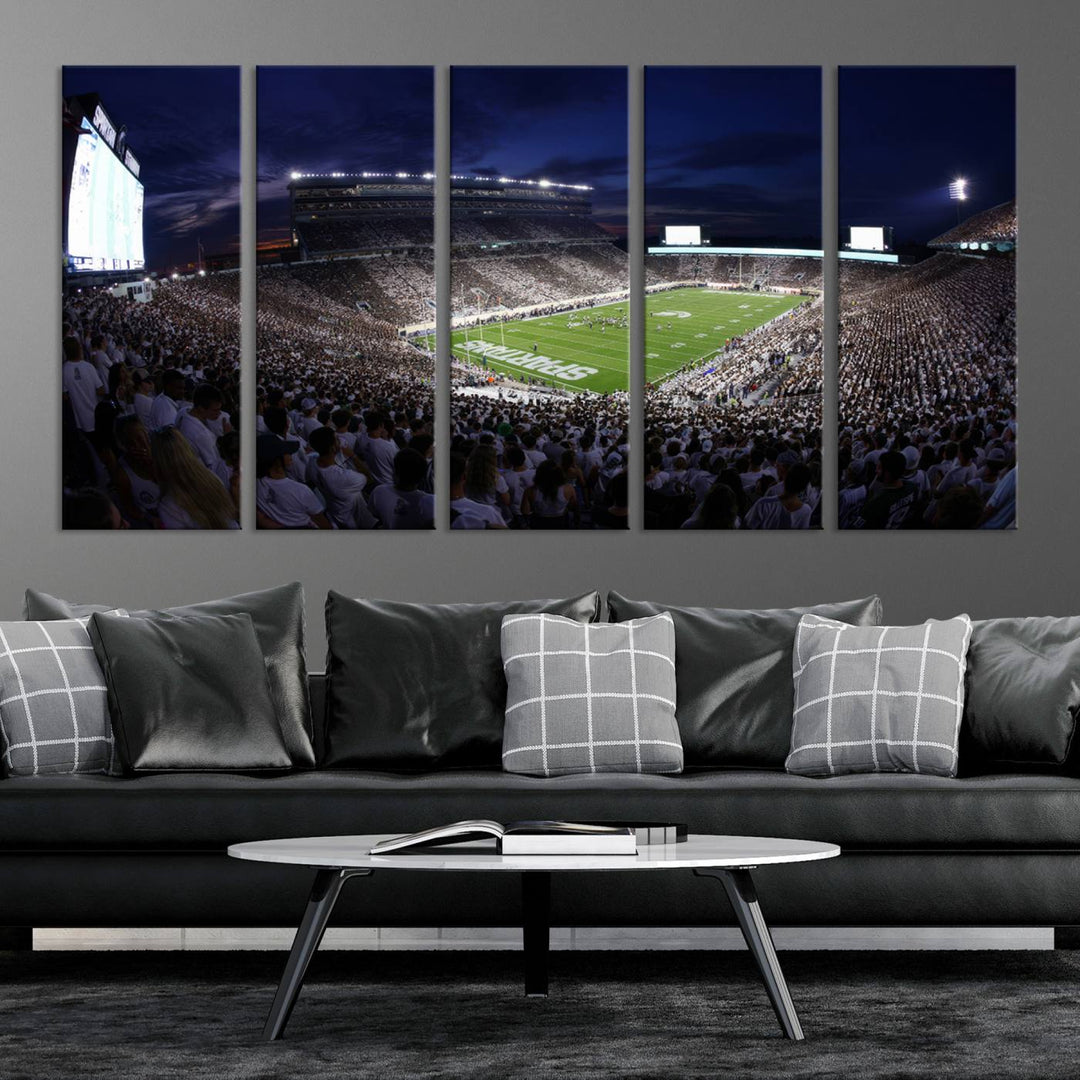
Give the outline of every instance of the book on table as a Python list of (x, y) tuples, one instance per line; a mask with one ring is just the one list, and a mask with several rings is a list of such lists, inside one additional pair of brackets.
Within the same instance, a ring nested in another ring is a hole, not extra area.
[(457, 822), (382, 841), (371, 848), (372, 855), (414, 851), (427, 847), (487, 839), (495, 839), (497, 851), (504, 855), (635, 855), (639, 839), (631, 826), (551, 821), (520, 821), (503, 824), (495, 821), (477, 819)]

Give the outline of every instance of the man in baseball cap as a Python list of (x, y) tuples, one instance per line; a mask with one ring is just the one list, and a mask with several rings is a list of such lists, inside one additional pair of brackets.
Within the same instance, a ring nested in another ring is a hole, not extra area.
[(295, 440), (282, 439), (270, 432), (256, 438), (256, 471), (257, 475), (256, 498), (258, 527), (272, 529), (331, 528), (322, 503), (307, 485), (291, 478), (288, 474), (292, 454), (299, 450), (300, 444)]

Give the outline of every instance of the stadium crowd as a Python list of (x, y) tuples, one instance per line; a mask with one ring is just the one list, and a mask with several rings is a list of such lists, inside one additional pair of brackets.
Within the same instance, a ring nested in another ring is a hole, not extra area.
[(1017, 236), (1017, 217), (1015, 199), (972, 216), (929, 242), (929, 247), (942, 248), (957, 244), (974, 242), (995, 244), (1005, 242), (1015, 243)]
[[(297, 229), (303, 247), (313, 255), (331, 252), (371, 251), (422, 246), (430, 246), (433, 242), (433, 223), (430, 217), (422, 215), (402, 216), (379, 215), (373, 214), (361, 216), (312, 221), (297, 222)], [(373, 207), (365, 206), (364, 210), (371, 211)]]
[(430, 248), (424, 253), (365, 256), (360, 258), (339, 258), (260, 267), (257, 273), (258, 287), (278, 295), (292, 286), (281, 283), (295, 282), (297, 290), (310, 299), (313, 291), (351, 309), (366, 311), (384, 323), (400, 326), (434, 321), (435, 282), (433, 257)]
[(645, 404), (646, 465), (645, 486), (646, 528), (761, 529), (800, 529), (820, 527), (822, 358), (820, 297), (731, 342), (717, 356), (690, 365), (657, 386), (647, 386)]
[(424, 529), (434, 527), (433, 460), (434, 356), (400, 339), (395, 326), (329, 295), (339, 266), (307, 263), (300, 274), (265, 268), (258, 272), (257, 355), (257, 523), (260, 528)]
[(1015, 358), (1015, 262), (1011, 256), (974, 257), (941, 253), (868, 286), (864, 278), (848, 289), (847, 267), (841, 266), (840, 383), (840, 524), (842, 528), (1007, 528), (1015, 526), (1016, 471)]
[(531, 244), (525, 254), (518, 248), (493, 251), (466, 248), (455, 250), (452, 263), (452, 294), (468, 305), (477, 292), (487, 296), (491, 303), (506, 308), (516, 308), (599, 295), (627, 289), (629, 274), (626, 253), (611, 243), (601, 244)]
[(456, 386), (453, 399), (451, 461), (451, 522), (454, 529), (511, 528), (541, 529), (592, 528), (623, 529), (628, 528), (628, 396), (624, 394), (595, 395), (553, 391), (498, 391), (488, 394), (469, 394)]
[(740, 284), (745, 288), (763, 287), (768, 286), (795, 289), (819, 290), (822, 285), (822, 259), (809, 257), (713, 255), (702, 253), (698, 254), (681, 254), (647, 255), (645, 262), (646, 285), (659, 285), (669, 282), (705, 282), (731, 284)]
[(240, 500), (239, 423), (239, 274), (224, 274), (158, 283), (154, 300), (146, 304), (115, 297), (105, 290), (76, 291), (65, 298), (62, 314), (62, 426), (63, 524), (65, 528), (237, 529)]
[(549, 213), (529, 214), (500, 214), (486, 212), (482, 214), (453, 213), (450, 239), (454, 246), (526, 241), (554, 242), (587, 239), (611, 241), (611, 235), (589, 219), (578, 215)]

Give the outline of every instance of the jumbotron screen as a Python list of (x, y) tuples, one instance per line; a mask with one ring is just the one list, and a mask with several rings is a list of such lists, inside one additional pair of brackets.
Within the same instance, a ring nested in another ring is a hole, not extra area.
[(69, 195), (67, 249), (70, 266), (77, 271), (144, 269), (143, 228), (143, 186), (124, 165), (97, 131), (84, 118), (76, 149)]
[(865, 251), (884, 251), (888, 250), (886, 231), (883, 227), (860, 227), (850, 226), (849, 247), (854, 250)]
[(702, 245), (701, 226), (666, 226), (663, 230), (662, 242), (666, 245), (691, 246), (698, 246)]

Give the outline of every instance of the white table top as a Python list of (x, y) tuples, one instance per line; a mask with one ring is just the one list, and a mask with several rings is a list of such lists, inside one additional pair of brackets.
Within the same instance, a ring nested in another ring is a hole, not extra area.
[(683, 843), (641, 847), (636, 855), (550, 855), (504, 856), (495, 853), (491, 842), (471, 842), (433, 850), (370, 855), (371, 846), (395, 834), (280, 839), (235, 844), (228, 847), (228, 854), (236, 859), (327, 868), (364, 869), (483, 871), (546, 871), (647, 870), (748, 867), (819, 860), (839, 856), (840, 848), (832, 843), (753, 836), (692, 835)]

